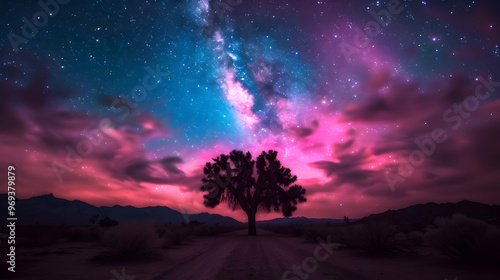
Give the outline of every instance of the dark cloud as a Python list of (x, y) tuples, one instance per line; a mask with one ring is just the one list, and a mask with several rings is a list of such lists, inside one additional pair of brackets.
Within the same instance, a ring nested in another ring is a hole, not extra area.
[(310, 126), (300, 127), (292, 127), (291, 130), (295, 135), (296, 137), (301, 138), (305, 138), (311, 135), (316, 131), (319, 126), (319, 124), (318, 120), (313, 120)]
[(367, 162), (369, 155), (365, 148), (356, 153), (339, 155), (338, 162), (328, 161), (318, 161), (309, 164), (313, 167), (318, 168), (323, 170), (327, 176), (335, 178), (335, 182), (340, 185), (345, 184), (351, 184), (357, 187), (368, 187), (374, 184), (379, 177), (380, 172), (366, 169), (363, 167)]
[(141, 183), (177, 185), (190, 191), (199, 189), (203, 175), (201, 171), (203, 167), (199, 167), (200, 173), (193, 174), (189, 175), (176, 166), (184, 162), (182, 158), (177, 156), (167, 157), (160, 160), (149, 160), (142, 156), (139, 157), (123, 158), (111, 168), (108, 168), (108, 171), (111, 175), (120, 180)]
[(398, 78), (382, 82), (372, 82), (381, 78), (376, 75), (366, 83), (371, 90), (367, 92), (363, 99), (358, 103), (347, 106), (343, 113), (345, 120), (371, 123), (378, 122), (404, 122), (429, 119), (431, 117), (437, 117), (442, 119), (442, 115), (446, 108), (458, 102), (462, 102), (467, 96), (474, 92), (473, 90), (477, 85), (465, 77), (460, 75), (456, 75), (448, 79), (425, 86), (416, 82), (411, 82)]
[[(354, 156), (340, 155), (337, 162), (315, 162), (312, 166), (322, 169), (339, 183), (351, 183), (359, 188), (373, 183), (382, 187), (379, 191), (372, 187), (365, 194), (370, 195), (387, 192), (388, 184), (386, 178), (379, 175), (388, 171), (397, 174), (402, 163), (385, 163), (380, 166), (377, 175), (375, 170), (366, 170), (361, 167), (367, 158), (391, 155), (399, 161), (409, 162), (411, 155), (417, 153), (424, 155), (422, 162), (413, 166), (414, 170), (411, 176), (403, 178), (398, 187), (415, 192), (427, 191), (431, 193), (460, 187), (463, 192), (470, 194), (478, 184), (484, 189), (499, 183), (492, 175), (500, 170), (500, 145), (500, 131), (496, 128), (500, 127), (500, 103), (495, 92), (487, 99), (480, 101), (477, 110), (470, 111), (463, 106), (465, 100), (471, 100), (471, 96), (475, 96), (477, 87), (482, 84), (481, 80), (473, 81), (457, 74), (452, 78), (431, 83), (429, 87), (415, 83), (410, 83), (393, 78), (389, 79), (377, 77), (378, 82), (368, 82), (373, 90), (357, 103), (347, 107), (343, 116), (348, 122), (361, 122), (373, 126), (390, 124), (368, 147), (364, 153)], [(444, 142), (435, 142), (432, 135), (435, 130), (441, 131), (447, 137)], [(343, 151), (354, 143), (348, 142), (333, 145)], [(462, 116), (458, 111), (454, 111), (460, 104), (466, 113)], [(453, 121), (444, 117), (446, 112), (455, 117)], [(486, 178), (479, 183), (475, 181), (480, 177)], [(486, 85), (479, 94), (484, 94)]]
[(131, 163), (125, 167), (123, 171), (125, 175), (126, 175), (130, 178), (135, 181), (142, 182), (158, 183), (162, 180), (160, 178), (156, 178), (151, 175), (151, 167), (149, 162), (145, 161), (139, 161)]
[(333, 144), (334, 150), (336, 154), (344, 153), (347, 150), (352, 147), (355, 141), (355, 139), (350, 139), (345, 142), (339, 143), (337, 143)]
[[(108, 119), (104, 116), (92, 115), (68, 109), (64, 105), (65, 92), (73, 92), (69, 90), (53, 92), (47, 88), (49, 72), (43, 64), (29, 56), (23, 57), (23, 61), (29, 61), (35, 70), (31, 75), (32, 79), (24, 81), (25, 86), (16, 86), (10, 81), (0, 81), (0, 97), (4, 100), (0, 104), (0, 134), (6, 143), (12, 139), (17, 139), (9, 144), (12, 151), (17, 147), (33, 150), (52, 159), (52, 163), (48, 162), (47, 167), (54, 163), (73, 172), (88, 164), (114, 178), (135, 183), (187, 184), (192, 185), (200, 180), (199, 176), (187, 176), (177, 165), (184, 161), (179, 157), (166, 157), (158, 162), (149, 160), (142, 145), (150, 139), (157, 137), (168, 137), (169, 131), (165, 125), (147, 112), (136, 110), (132, 112), (123, 121), (111, 114)], [(2, 70), (11, 76), (20, 75), (16, 67), (10, 66)], [(108, 105), (116, 96), (104, 95), (99, 99), (102, 104)], [(78, 180), (78, 177), (72, 176), (69, 171), (64, 174), (64, 179)], [(10, 156), (6, 145), (1, 145), (2, 154)], [(35, 178), (44, 177), (33, 170), (29, 176)], [(57, 180), (55, 174), (51, 172), (52, 179)], [(103, 121), (108, 124), (104, 127), (100, 126)]]
[(161, 160), (160, 159), (160, 163), (164, 169), (168, 172), (172, 174), (183, 174), (185, 173), (176, 166), (176, 165), (184, 162), (182, 159), (182, 158), (174, 156), (175, 157), (168, 157)]

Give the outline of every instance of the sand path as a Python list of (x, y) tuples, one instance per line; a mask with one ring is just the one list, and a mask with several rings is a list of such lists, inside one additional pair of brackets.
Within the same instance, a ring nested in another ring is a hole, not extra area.
[[(155, 276), (153, 280), (182, 279), (188, 280), (193, 279), (201, 280), (224, 279), (233, 279), (244, 280), (257, 279), (261, 280), (274, 279), (291, 279), (296, 280), (301, 279), (298, 274), (293, 272), (292, 267), (305, 263), (305, 269), (301, 268), (302, 277), (310, 276), (306, 279), (364, 279), (360, 275), (339, 267), (334, 264), (331, 257), (325, 249), (317, 249), (321, 260), (315, 260), (315, 248), (322, 245), (318, 244), (297, 244), (296, 240), (281, 236), (265, 231), (259, 231), (257, 236), (247, 236), (245, 230), (211, 238), (209, 242), (201, 244), (199, 251), (185, 258), (170, 266), (164, 271)], [(282, 276), (287, 271), (291, 271), (288, 275)], [(309, 260), (304, 262), (305, 258)]]

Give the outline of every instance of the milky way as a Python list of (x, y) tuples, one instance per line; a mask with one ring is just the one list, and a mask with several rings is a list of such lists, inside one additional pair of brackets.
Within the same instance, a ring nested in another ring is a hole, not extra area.
[[(15, 163), (19, 168), (20, 198), (49, 193), (63, 198), (78, 199), (98, 205), (130, 204), (138, 206), (163, 205), (185, 212), (207, 211), (245, 219), (244, 215), (222, 206), (214, 209), (204, 209), (200, 191), (203, 164), (218, 155), (236, 149), (249, 151), (255, 156), (264, 150), (277, 150), (284, 165), (291, 168), (307, 191), (308, 203), (300, 206), (295, 215), (313, 217), (361, 217), (369, 213), (425, 202), (453, 202), (465, 199), (499, 204), (500, 166), (500, 121), (499, 80), (500, 7), (492, 1), (298, 1), (223, 0), (219, 1), (99, 1), (79, 1), (41, 6), (35, 1), (5, 1), (0, 19), (2, 28), (0, 86), (1, 91), (0, 148), (2, 166)], [(273, 217), (277, 214), (262, 214), (261, 219)]]

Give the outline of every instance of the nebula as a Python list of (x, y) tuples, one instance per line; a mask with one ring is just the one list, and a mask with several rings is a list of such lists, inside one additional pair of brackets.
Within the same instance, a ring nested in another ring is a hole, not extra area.
[[(307, 192), (308, 203), (300, 206), (295, 215), (316, 218), (362, 217), (368, 214), (428, 202), (455, 202), (466, 199), (486, 203), (499, 203), (500, 163), (500, 97), (499, 49), (500, 7), (493, 1), (440, 3), (401, 1), (398, 12), (390, 14), (390, 21), (376, 20), (388, 7), (381, 1), (368, 2), (243, 0), (237, 5), (220, 6), (217, 1), (199, 0), (180, 3), (147, 1), (101, 1), (97, 4), (69, 2), (31, 40), (13, 47), (6, 32), (0, 52), (0, 149), (2, 166), (17, 165), (20, 198), (50, 193), (66, 199), (77, 199), (96, 205), (167, 206), (187, 213), (204, 212), (217, 213), (245, 221), (245, 215), (223, 206), (213, 209), (204, 208), (200, 191), (204, 164), (220, 154), (235, 150), (250, 151), (255, 158), (261, 151), (276, 150), (283, 165), (290, 168)], [(34, 13), (20, 2), (10, 1), (3, 10), (3, 24), (17, 33), (24, 17)], [(378, 33), (364, 29), (371, 21), (382, 24)], [(358, 48), (346, 58), (345, 44)], [(276, 218), (278, 214), (259, 214), (258, 219)], [(356, 44), (361, 35), (366, 41), (362, 47)]]

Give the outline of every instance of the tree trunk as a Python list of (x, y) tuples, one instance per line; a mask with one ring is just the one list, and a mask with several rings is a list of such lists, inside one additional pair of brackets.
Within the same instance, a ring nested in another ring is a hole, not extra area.
[(252, 210), (250, 210), (248, 214), (248, 235), (251, 236), (255, 236), (256, 234), (256, 212)]

